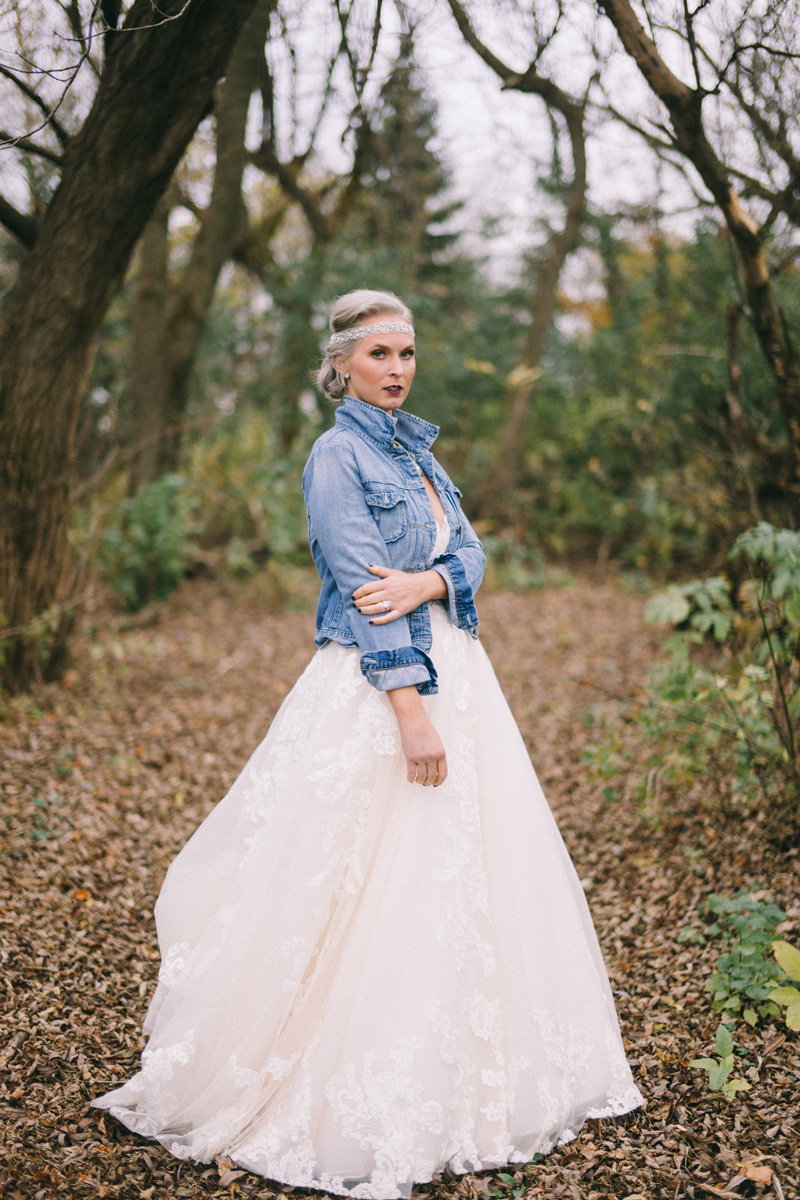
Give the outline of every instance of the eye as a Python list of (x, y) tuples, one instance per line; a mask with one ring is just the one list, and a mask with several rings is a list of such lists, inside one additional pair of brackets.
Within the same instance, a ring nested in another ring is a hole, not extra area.
[(409, 358), (413, 358), (415, 352), (413, 348), (408, 348), (401, 352), (401, 357)]
[(381, 357), (385, 356), (385, 351), (380, 348), (376, 348), (370, 353), (374, 357)]

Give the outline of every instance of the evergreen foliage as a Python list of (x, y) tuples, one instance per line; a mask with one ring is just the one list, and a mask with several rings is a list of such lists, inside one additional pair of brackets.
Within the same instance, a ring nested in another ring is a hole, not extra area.
[(447, 257), (457, 241), (457, 234), (447, 226), (463, 205), (451, 197), (452, 177), (438, 147), (437, 108), (421, 86), (413, 57), (411, 39), (381, 89), (379, 110), (361, 174), (362, 193), (344, 236), (358, 246), (390, 248), (399, 260), (395, 271), (408, 285), (439, 282), (447, 275)]

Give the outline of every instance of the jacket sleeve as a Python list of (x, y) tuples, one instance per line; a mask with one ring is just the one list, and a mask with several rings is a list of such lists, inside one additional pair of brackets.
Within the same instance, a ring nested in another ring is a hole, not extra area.
[(478, 624), (478, 617), (474, 598), (484, 574), (486, 559), (481, 543), (461, 507), (457, 490), (453, 488), (457, 510), (464, 537), (462, 544), (459, 548), (436, 559), (432, 566), (444, 579), (448, 593), (448, 614), (452, 623), (475, 634)]
[(391, 565), (390, 553), (365, 498), (364, 489), (354, 456), (346, 443), (335, 440), (313, 452), (304, 472), (303, 485), (309, 517), (309, 532), (312, 543), (316, 541), (336, 583), (357, 645), (361, 651), (361, 668), (368, 681), (381, 692), (415, 684), (422, 694), (435, 693), (437, 676), (431, 659), (426, 653), (412, 646), (408, 620), (406, 615), (384, 625), (370, 626), (369, 617), (360, 613), (353, 602), (352, 593), (373, 577), (367, 569), (368, 565)]

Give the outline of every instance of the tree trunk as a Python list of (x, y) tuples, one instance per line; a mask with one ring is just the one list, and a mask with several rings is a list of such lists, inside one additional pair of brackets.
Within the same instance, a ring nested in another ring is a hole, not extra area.
[(507, 419), (502, 441), (502, 448), (492, 482), (494, 497), (501, 500), (509, 496), (517, 482), (525, 430), (546, 336), (552, 324), (559, 281), (566, 260), (579, 244), (586, 203), (587, 171), (583, 107), (563, 98), (559, 110), (566, 119), (570, 137), (574, 168), (563, 229), (551, 237), (536, 288), (531, 297), (531, 322), (522, 350), (518, 367), (512, 374)]
[(22, 268), (9, 304), (3, 329), (0, 374), (0, 602), (6, 624), (17, 632), (6, 638), (3, 678), (14, 689), (45, 673), (61, 647), (38, 653), (35, 638), (25, 628), (59, 603), (66, 566), (70, 484), (79, 404), (91, 365), (95, 340), (105, 313), (120, 284), (132, 252), (199, 121), (203, 118), (237, 35), (256, 0), (192, 0), (181, 14), (184, 0), (163, 0), (156, 10), (149, 0), (135, 0), (125, 20), (129, 31), (115, 37), (91, 112), (66, 151), (61, 181), (38, 230), (36, 241)]
[(288, 285), (272, 288), (273, 299), (282, 311), (281, 336), (275, 352), (271, 386), (269, 412), (281, 455), (288, 456), (305, 422), (299, 403), (301, 394), (311, 387), (311, 374), (320, 362), (319, 334), (313, 326), (315, 283), (325, 275), (329, 246), (324, 242), (316, 242), (299, 268), (297, 275)]
[(693, 165), (721, 211), (739, 259), (751, 319), (764, 357), (776, 381), (778, 397), (789, 441), (791, 464), (790, 490), (795, 514), (800, 513), (800, 355), (791, 337), (770, 276), (760, 229), (745, 209), (731, 185), (729, 173), (709, 142), (702, 120), (703, 93), (692, 89), (672, 73), (660, 55), (655, 44), (641, 25), (628, 0), (598, 0), (615, 27), (625, 50), (634, 61), (651, 89), (667, 108), (675, 146)]
[(163, 352), (163, 334), (166, 315), (167, 289), (169, 205), (162, 200), (146, 228), (139, 244), (137, 285), (131, 312), (131, 360), (129, 376), (132, 456), (128, 482), (130, 494), (134, 494), (142, 484), (158, 477), (161, 448), (165, 437), (166, 405), (166, 365)]
[(461, 1), (448, 0), (450, 9), (463, 38), (503, 82), (503, 88), (538, 95), (552, 112), (558, 112), (565, 121), (570, 139), (573, 162), (573, 178), (570, 184), (564, 228), (551, 238), (536, 289), (531, 298), (531, 323), (522, 350), (518, 366), (510, 377), (508, 414), (502, 441), (501, 453), (480, 490), (479, 505), (483, 512), (506, 507), (508, 495), (515, 485), (519, 469), (524, 432), (545, 338), (553, 318), (558, 283), (565, 261), (579, 243), (586, 205), (587, 168), (584, 121), (586, 104), (574, 100), (551, 79), (538, 73), (536, 57), (524, 73), (515, 72), (480, 40)]
[(728, 373), (728, 385), (725, 397), (725, 412), (733, 463), (732, 477), (730, 483), (731, 492), (735, 496), (743, 484), (747, 494), (751, 515), (755, 524), (761, 520), (757, 493), (745, 447), (748, 442), (752, 445), (751, 430), (745, 416), (741, 401), (740, 324), (743, 306), (737, 301), (728, 305), (726, 312)]
[(258, 87), (262, 73), (268, 22), (277, 0), (258, 0), (231, 54), (225, 80), (217, 86), (215, 96), (216, 130), (216, 160), (212, 195), (200, 223), (187, 266), (169, 290), (166, 309), (148, 308), (156, 327), (140, 331), (155, 364), (137, 376), (135, 350), (131, 377), (132, 445), (140, 447), (132, 463), (130, 481), (131, 491), (177, 466), (182, 428), (192, 370), (211, 306), (219, 274), (238, 241), (247, 239), (248, 219), (241, 193), (242, 176), (249, 157), (245, 144), (246, 125), (251, 96)]

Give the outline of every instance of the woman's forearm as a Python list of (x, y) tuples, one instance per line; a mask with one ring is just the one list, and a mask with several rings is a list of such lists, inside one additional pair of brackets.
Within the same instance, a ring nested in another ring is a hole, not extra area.
[(441, 574), (437, 570), (430, 569), (419, 574), (420, 581), (424, 583), (426, 593), (425, 600), (434, 600), (447, 599), (448, 593), (446, 582)]
[(396, 716), (406, 763), (408, 781), (435, 786), (441, 784), (447, 776), (447, 765), (444, 747), (425, 710), (415, 685), (389, 690), (387, 694)]
[(398, 724), (402, 731), (403, 727), (411, 723), (427, 720), (421, 697), (415, 684), (387, 691), (387, 695), (394, 711)]

